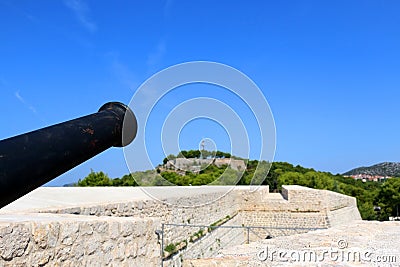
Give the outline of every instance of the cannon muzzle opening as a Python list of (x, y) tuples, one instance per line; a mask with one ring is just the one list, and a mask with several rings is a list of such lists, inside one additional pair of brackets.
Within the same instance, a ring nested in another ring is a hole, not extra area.
[(110, 102), (103, 105), (96, 113), (10, 138), (0, 141), (0, 208), (6, 205), (80, 164), (111, 147), (122, 147), (131, 143), (137, 134), (137, 121), (135, 115), (129, 107), (119, 102)]

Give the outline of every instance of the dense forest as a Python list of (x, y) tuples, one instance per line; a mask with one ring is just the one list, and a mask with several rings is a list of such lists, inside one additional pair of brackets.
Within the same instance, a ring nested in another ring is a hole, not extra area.
[[(157, 186), (177, 185), (181, 186), (196, 185), (244, 185), (261, 183), (268, 186), (272, 192), (280, 192), (282, 185), (288, 185), (295, 184), (312, 188), (329, 190), (351, 196), (356, 197), (359, 210), (363, 219), (368, 220), (388, 220), (389, 216), (398, 216), (400, 207), (400, 179), (396, 178), (389, 179), (383, 183), (357, 180), (339, 175), (334, 175), (328, 172), (322, 172), (300, 166), (295, 166), (286, 162), (273, 162), (272, 164), (264, 161), (250, 160), (244, 160), (247, 164), (246, 170), (240, 171), (232, 169), (226, 165), (219, 167), (212, 165), (206, 166), (198, 173), (193, 173), (189, 171), (182, 175), (172, 170), (164, 170), (160, 164), (155, 170), (150, 170), (142, 172), (137, 172), (125, 175), (123, 177), (111, 179), (108, 175), (102, 172), (92, 172), (86, 177), (78, 182), (76, 186)], [(205, 155), (192, 151), (183, 151), (176, 156), (171, 155), (163, 161), (164, 165), (169, 160), (179, 157), (192, 157), (197, 158)], [(230, 154), (217, 151), (217, 154), (219, 158), (230, 157)], [(377, 206), (381, 207), (379, 211), (375, 208)]]

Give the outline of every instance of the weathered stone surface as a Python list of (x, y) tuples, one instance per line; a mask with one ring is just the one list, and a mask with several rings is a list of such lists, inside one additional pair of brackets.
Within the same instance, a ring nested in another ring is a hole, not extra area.
[(49, 231), (48, 227), (49, 225), (38, 224), (34, 224), (33, 229), (33, 239), (36, 244), (41, 248), (43, 248), (43, 249), (47, 247)]
[(119, 231), (120, 225), (116, 222), (110, 222), (109, 227), (109, 237), (112, 239), (117, 239), (120, 235), (120, 229)]
[(92, 223), (88, 222), (89, 223), (83, 223), (80, 228), (80, 232), (79, 230), (80, 235), (84, 236), (85, 235), (92, 235), (93, 233), (93, 228)]
[(69, 246), (65, 247), (61, 247), (56, 250), (56, 258), (59, 259), (57, 260), (62, 262), (65, 261), (69, 258), (69, 254), (72, 248)]
[(98, 221), (93, 223), (93, 228), (95, 232), (96, 230), (96, 232), (101, 234), (106, 232), (108, 229), (108, 223), (105, 221)]
[(121, 234), (124, 238), (125, 237), (132, 235), (134, 230), (135, 229), (133, 224), (130, 222), (125, 223), (127, 224), (122, 224), (121, 227), (120, 232), (121, 230)]
[(47, 264), (49, 262), (53, 255), (53, 251), (49, 250), (43, 250), (45, 251), (40, 251), (32, 255), (32, 261), (33, 265), (31, 266), (43, 266)]
[(56, 222), (54, 223), (48, 224), (46, 228), (48, 232), (47, 239), (47, 245), (49, 248), (53, 248), (56, 247), (58, 241), (60, 229), (60, 224)]
[(81, 261), (84, 255), (84, 244), (81, 243), (83, 242), (75, 242), (72, 246), (71, 250), (69, 254), (70, 259), (71, 259), (77, 262)]
[(98, 251), (101, 246), (101, 238), (99, 236), (95, 235), (91, 239), (89, 243), (88, 241), (85, 245), (85, 254), (87, 255), (91, 255)]
[(125, 247), (125, 254), (127, 258), (136, 258), (138, 254), (138, 246), (137, 242), (133, 241), (130, 241)]
[(60, 235), (61, 243), (64, 245), (71, 245), (74, 243), (78, 236), (78, 233), (80, 225), (73, 222), (71, 222), (62, 225)]
[(115, 242), (110, 241), (106, 241), (102, 246), (102, 252), (105, 254), (107, 254), (111, 252), (114, 248), (116, 244), (115, 243)]
[(125, 256), (125, 245), (122, 243), (120, 243), (116, 245), (112, 251), (112, 253), (111, 254), (114, 260), (120, 260), (120, 261), (124, 260)]
[(27, 247), (30, 240), (30, 232), (28, 228), (23, 225), (18, 224), (14, 226), (10, 225), (5, 228), (0, 230), (0, 256), (2, 259), (7, 261), (12, 259), (15, 257), (19, 257), (23, 255)]

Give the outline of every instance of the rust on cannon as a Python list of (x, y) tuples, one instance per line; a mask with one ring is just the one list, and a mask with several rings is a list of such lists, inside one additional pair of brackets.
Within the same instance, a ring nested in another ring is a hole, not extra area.
[(131, 109), (127, 106), (118, 102), (110, 102), (103, 105), (96, 113), (13, 137), (0, 141), (0, 208), (8, 204), (69, 170), (100, 153), (111, 147), (123, 147), (132, 142), (137, 132), (137, 121)]

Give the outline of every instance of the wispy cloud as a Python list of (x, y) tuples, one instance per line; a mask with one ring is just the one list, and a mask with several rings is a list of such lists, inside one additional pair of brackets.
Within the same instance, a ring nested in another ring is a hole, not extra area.
[(35, 114), (37, 115), (37, 111), (36, 108), (26, 102), (24, 98), (20, 95), (19, 91), (16, 91), (15, 94), (14, 94), (17, 99), (29, 109)]
[(138, 85), (138, 81), (134, 73), (129, 67), (129, 66), (122, 61), (120, 60), (119, 53), (117, 52), (107, 52), (106, 57), (110, 60), (111, 66), (112, 71), (117, 78), (120, 83), (129, 88), (133, 90), (134, 88), (135, 90)]
[(164, 40), (161, 40), (157, 45), (154, 51), (149, 54), (146, 62), (148, 67), (151, 68), (159, 64), (166, 52), (166, 44)]
[(97, 26), (96, 25), (89, 16), (90, 10), (87, 4), (82, 0), (65, 0), (64, 2), (67, 7), (71, 9), (74, 13), (79, 22), (89, 31), (93, 33), (97, 30)]
[(22, 7), (20, 6), (22, 5), (18, 5), (16, 1), (0, 1), (0, 5), (4, 5), (12, 9), (24, 17), (32, 22), (37, 23), (38, 21), (36, 17), (31, 14)]
[(164, 17), (167, 18), (170, 16), (171, 12), (171, 8), (173, 4), (173, 0), (166, 0), (164, 6)]

